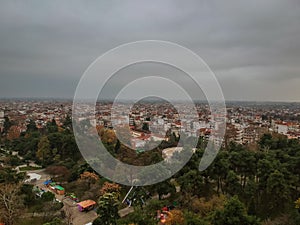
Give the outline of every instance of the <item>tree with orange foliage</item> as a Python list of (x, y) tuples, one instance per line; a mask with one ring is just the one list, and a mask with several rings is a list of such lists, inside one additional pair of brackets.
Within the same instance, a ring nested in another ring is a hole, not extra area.
[(177, 210), (173, 210), (169, 212), (168, 211), (168, 216), (167, 216), (165, 224), (168, 225), (183, 225), (184, 223), (184, 216), (182, 211), (175, 209)]
[(83, 180), (85, 180), (89, 182), (89, 183), (93, 183), (99, 180), (99, 176), (96, 174), (92, 172), (85, 171), (85, 172), (80, 175), (80, 179)]
[(103, 195), (107, 193), (111, 193), (115, 195), (118, 198), (120, 196), (120, 192), (121, 188), (119, 184), (107, 182), (105, 182), (100, 190), (100, 194)]
[(102, 137), (101, 138), (103, 141), (104, 142), (108, 144), (112, 144), (116, 142), (116, 136), (114, 131), (110, 129), (109, 129), (105, 130), (105, 131)]
[(15, 125), (14, 125), (10, 127), (7, 133), (7, 139), (10, 140), (16, 139), (20, 137), (20, 132), (21, 134), (19, 127)]
[(96, 125), (96, 129), (98, 133), (99, 136), (101, 137), (103, 135), (105, 128), (104, 126), (100, 125)]
[(79, 181), (83, 182), (87, 184), (87, 188), (90, 189), (92, 184), (94, 184), (99, 180), (99, 176), (96, 174), (92, 172), (84, 171), (86, 172), (83, 172), (80, 176), (80, 177)]
[(100, 137), (102, 141), (103, 142), (107, 144), (113, 144), (115, 143), (117, 139), (115, 133), (112, 129), (107, 129), (102, 126), (96, 126), (96, 127), (98, 134)]
[(212, 213), (212, 212), (216, 210), (220, 210), (224, 208), (224, 205), (226, 201), (226, 196), (222, 195), (219, 196), (215, 195), (210, 199), (202, 198), (195, 198), (190, 201), (190, 207), (193, 212), (203, 217), (205, 217)]

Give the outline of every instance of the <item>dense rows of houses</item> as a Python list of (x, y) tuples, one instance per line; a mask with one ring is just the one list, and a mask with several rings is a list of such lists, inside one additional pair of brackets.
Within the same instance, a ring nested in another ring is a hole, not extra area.
[[(96, 115), (90, 116), (91, 109), (89, 105), (82, 107), (82, 114), (78, 120), (80, 121), (88, 119), (92, 126), (98, 125), (110, 129), (114, 129), (119, 126), (129, 125), (132, 135), (131, 144), (133, 148), (142, 148), (149, 141), (158, 141), (167, 140), (166, 132), (179, 136), (180, 131), (184, 131), (189, 136), (209, 138), (213, 130), (219, 130), (218, 126), (225, 126), (218, 122), (217, 115), (211, 115), (209, 111), (209, 106), (203, 103), (196, 105), (198, 116), (195, 118), (188, 114), (192, 109), (182, 103), (177, 106), (173, 106), (169, 103), (155, 102), (137, 103), (129, 111), (127, 104), (120, 104), (116, 106), (119, 113), (111, 115), (112, 103), (107, 102), (96, 105)], [(286, 106), (277, 107), (270, 105), (254, 105), (249, 106), (245, 104), (234, 104), (227, 107), (226, 130), (226, 134), (224, 140), (225, 145), (232, 141), (241, 144), (246, 144), (257, 143), (262, 134), (268, 132), (275, 132), (285, 135), (291, 139), (300, 139), (300, 128), (299, 124), (300, 112), (300, 105)], [(72, 101), (15, 101), (9, 100), (0, 102), (0, 130), (3, 131), (5, 118), (8, 117), (13, 123), (12, 132), (19, 133), (26, 131), (26, 127), (30, 120), (34, 121), (37, 127), (41, 129), (45, 127), (48, 122), (54, 120), (58, 126), (61, 126), (67, 115), (71, 115)], [(179, 106), (182, 111), (181, 115), (177, 110)], [(129, 115), (126, 114), (127, 110)]]

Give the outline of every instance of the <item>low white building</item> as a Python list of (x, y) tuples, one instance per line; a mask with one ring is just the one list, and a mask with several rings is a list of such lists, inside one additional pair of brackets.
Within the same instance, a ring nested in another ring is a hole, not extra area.
[(29, 176), (29, 178), (25, 180), (25, 183), (29, 183), (33, 181), (36, 181), (41, 179), (41, 175), (40, 175), (36, 173), (27, 173), (27, 176)]
[(175, 147), (171, 148), (167, 148), (162, 151), (162, 157), (168, 161), (173, 156), (174, 152), (180, 152), (184, 149), (181, 147)]
[(287, 135), (288, 131), (288, 126), (285, 124), (276, 124), (276, 128), (278, 133), (280, 134)]

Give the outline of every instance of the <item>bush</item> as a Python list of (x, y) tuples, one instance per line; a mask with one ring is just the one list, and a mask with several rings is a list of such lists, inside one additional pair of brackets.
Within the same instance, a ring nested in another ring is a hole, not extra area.
[(50, 202), (48, 201), (53, 201), (55, 197), (56, 196), (52, 193), (50, 192), (46, 192), (44, 193), (43, 193), (41, 197), (43, 201)]
[(98, 217), (93, 221), (92, 225), (102, 225), (101, 219), (102, 218)]

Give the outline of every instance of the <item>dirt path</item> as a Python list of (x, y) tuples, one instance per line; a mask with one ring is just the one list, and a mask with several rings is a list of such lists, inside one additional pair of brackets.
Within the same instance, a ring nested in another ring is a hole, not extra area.
[[(64, 205), (63, 210), (65, 211), (67, 218), (66, 217), (67, 222), (72, 222), (73, 225), (84, 225), (87, 223), (91, 222), (95, 219), (97, 218), (97, 214), (94, 210), (87, 212), (79, 212), (75, 202), (67, 198), (66, 198), (62, 195), (58, 195), (55, 193), (55, 198), (62, 202), (63, 202)], [(41, 188), (46, 189), (48, 189), (44, 186), (44, 182), (49, 179), (50, 179), (50, 175), (46, 173), (44, 169), (39, 170), (27, 171), (29, 173), (35, 173), (41, 175), (41, 178), (32, 184)]]
[[(68, 221), (71, 225), (71, 221), (73, 225), (84, 225), (90, 222), (91, 222), (97, 218), (97, 214), (94, 210), (87, 212), (80, 212), (77, 207), (75, 202), (61, 195), (57, 195), (55, 192), (55, 198), (64, 203), (63, 211), (64, 209), (66, 216), (67, 223)], [(45, 169), (43, 169), (39, 170), (27, 171), (29, 173), (35, 173), (41, 175), (41, 178), (32, 184), (41, 188), (46, 189), (48, 189), (44, 186), (44, 182), (49, 179), (50, 179), (50, 175), (45, 172)], [(133, 207), (128, 207), (119, 211), (119, 216), (123, 217), (135, 211)]]
[(72, 222), (73, 225), (83, 225), (88, 223), (91, 222), (97, 218), (97, 213), (94, 211), (93, 210), (88, 212), (79, 212), (77, 206), (75, 205), (73, 205), (72, 201), (68, 199), (66, 199), (62, 202), (64, 202), (64, 208), (63, 208), (66, 213), (66, 219), (68, 223)]

